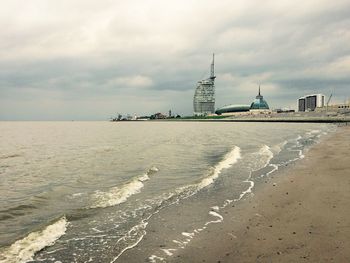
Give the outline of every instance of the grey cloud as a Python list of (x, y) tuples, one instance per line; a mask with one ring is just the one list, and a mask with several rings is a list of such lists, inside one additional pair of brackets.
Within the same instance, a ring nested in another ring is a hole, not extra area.
[[(147, 2), (131, 1), (47, 1), (36, 0), (29, 5), (15, 0), (4, 2), (0, 22), (3, 29), (0, 44), (0, 119), (105, 119), (118, 112), (144, 114), (172, 109), (180, 114), (191, 114), (193, 93), (197, 81), (208, 76), (212, 51), (216, 53), (216, 93), (216, 107), (231, 103), (250, 103), (255, 96), (258, 83), (262, 83), (263, 93), (272, 107), (294, 106), (296, 99), (305, 93), (321, 92), (327, 95), (332, 88), (341, 100), (349, 95), (350, 55), (350, 3), (346, 1), (267, 1), (263, 4), (259, 1), (183, 1), (161, 1), (155, 0)], [(18, 13), (14, 11), (22, 6)]]

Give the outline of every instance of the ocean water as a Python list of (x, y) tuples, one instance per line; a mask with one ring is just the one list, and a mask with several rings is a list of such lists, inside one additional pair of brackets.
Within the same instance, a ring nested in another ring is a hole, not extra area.
[(146, 242), (149, 222), (166, 208), (176, 207), (179, 224), (166, 227), (159, 239), (165, 236), (173, 242), (171, 247), (149, 249), (143, 256), (151, 262), (166, 261), (176, 250), (182, 249), (197, 235), (211, 224), (219, 223), (224, 219), (220, 211), (230, 204), (241, 201), (258, 187), (260, 183), (283, 167), (302, 158), (309, 147), (336, 127), (323, 124), (306, 124), (193, 122), (0, 122), (0, 262), (121, 262), (123, 253), (130, 253), (141, 242)]

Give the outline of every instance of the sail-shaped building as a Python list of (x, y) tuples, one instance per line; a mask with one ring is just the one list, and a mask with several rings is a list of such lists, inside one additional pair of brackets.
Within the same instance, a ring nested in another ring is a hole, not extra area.
[(193, 103), (194, 111), (194, 115), (197, 116), (212, 114), (215, 112), (215, 87), (214, 82), (216, 77), (214, 73), (214, 53), (211, 65), (211, 73), (209, 78), (204, 80), (198, 81), (196, 89), (194, 95)]

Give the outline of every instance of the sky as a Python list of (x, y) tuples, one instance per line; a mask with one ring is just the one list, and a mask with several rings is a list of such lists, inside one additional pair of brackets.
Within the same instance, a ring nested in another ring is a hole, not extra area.
[(130, 0), (126, 1), (112, 0), (1, 0), (0, 16), (0, 120), (105, 120), (118, 114), (147, 115), (157, 112), (167, 113), (171, 109), (174, 114), (191, 115), (193, 111), (193, 96), (197, 81), (209, 77), (212, 53), (215, 53), (216, 89), (216, 108), (229, 104), (250, 104), (257, 94), (258, 85), (261, 85), (262, 94), (272, 108), (296, 108), (296, 99), (309, 93), (323, 93), (327, 97), (333, 92), (332, 103), (341, 103), (350, 98), (350, 0), (327, 1), (323, 0), (277, 0), (273, 1), (247, 0), (215, 0)]

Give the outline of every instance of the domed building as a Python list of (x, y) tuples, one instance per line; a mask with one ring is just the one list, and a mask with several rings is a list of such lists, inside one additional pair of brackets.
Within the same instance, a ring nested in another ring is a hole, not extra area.
[(260, 84), (259, 86), (259, 90), (258, 95), (257, 95), (255, 100), (251, 103), (250, 110), (254, 112), (254, 111), (263, 112), (270, 111), (268, 104), (263, 98), (260, 91)]
[[(271, 113), (271, 111), (268, 104), (261, 94), (260, 88), (260, 84), (258, 94), (253, 102), (249, 105), (237, 105), (235, 104), (227, 105), (217, 109), (214, 114), (221, 115), (243, 115), (258, 114), (262, 113), (263, 114), (267, 114)], [(247, 114), (244, 113), (247, 112)]]
[(237, 113), (245, 112), (249, 112), (250, 108), (250, 105), (240, 105), (230, 104), (232, 105), (227, 105), (220, 108), (215, 111), (215, 114), (220, 115), (227, 115)]

